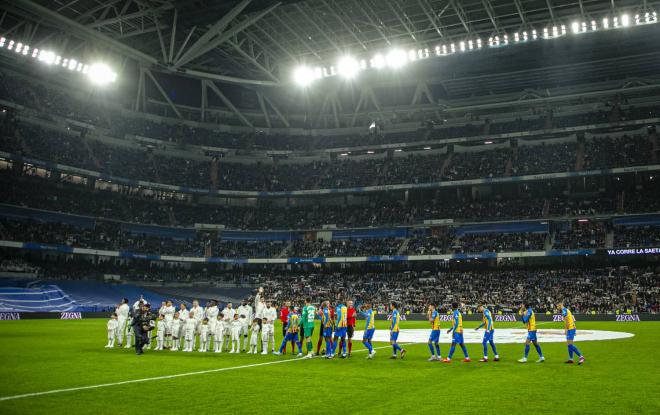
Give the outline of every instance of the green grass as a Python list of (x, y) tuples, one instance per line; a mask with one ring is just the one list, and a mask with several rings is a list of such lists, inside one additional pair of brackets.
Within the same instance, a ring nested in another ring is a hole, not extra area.
[[(408, 354), (404, 360), (387, 360), (391, 349), (381, 349), (374, 360), (366, 360), (364, 352), (355, 353), (351, 359), (329, 361), (322, 359), (303, 360), (182, 377), (0, 401), (0, 414), (77, 413), (111, 414), (156, 413), (188, 413), (201, 412), (287, 414), (330, 412), (334, 414), (422, 413), (427, 414), (438, 412), (519, 414), (526, 413), (594, 413), (605, 414), (660, 413), (660, 364), (656, 354), (660, 341), (660, 323), (649, 322), (631, 323), (582, 322), (578, 328), (627, 331), (636, 334), (633, 338), (610, 341), (579, 342), (579, 347), (588, 359), (584, 366), (565, 366), (566, 346), (562, 343), (543, 343), (547, 363), (521, 365), (516, 362), (523, 350), (522, 344), (498, 345), (501, 362), (463, 364), (458, 358), (450, 365), (426, 361), (429, 352), (425, 344), (407, 345)], [(138, 358), (131, 349), (105, 349), (105, 320), (61, 321), (57, 320), (0, 321), (1, 396), (6, 396), (107, 383), (288, 359), (292, 357), (162, 352), (149, 351)], [(403, 322), (402, 328), (427, 328), (425, 322)], [(471, 344), (468, 348), (473, 358), (481, 356), (481, 345)], [(518, 324), (497, 324), (499, 328), (522, 327)], [(561, 328), (561, 323), (550, 323), (541, 328)], [(353, 352), (364, 349), (357, 341)], [(442, 344), (443, 356), (449, 345)], [(385, 328), (386, 322), (379, 322), (379, 328)], [(531, 360), (537, 359), (532, 348)]]

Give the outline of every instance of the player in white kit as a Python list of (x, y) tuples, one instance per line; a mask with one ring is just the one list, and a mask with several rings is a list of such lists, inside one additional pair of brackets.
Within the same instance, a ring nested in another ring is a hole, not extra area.
[(180, 314), (177, 310), (174, 315), (173, 319), (171, 323), (171, 328), (172, 344), (170, 350), (173, 351), (178, 351), (180, 343), (181, 330), (182, 326), (182, 321), (180, 318)]
[(177, 309), (173, 305), (171, 300), (167, 300), (164, 307), (163, 312), (165, 324), (165, 337), (164, 341), (163, 348), (171, 348), (172, 342), (172, 322)]
[(121, 302), (118, 306), (115, 311), (118, 317), (117, 319), (118, 323), (117, 334), (116, 336), (118, 341), (119, 347), (122, 347), (124, 338), (124, 333), (126, 329), (126, 324), (129, 317), (130, 312), (130, 308), (128, 304), (128, 298), (123, 298)]
[[(204, 308), (199, 305), (199, 301), (197, 300), (193, 300), (192, 306), (190, 311), (193, 313), (195, 321), (196, 321), (196, 334), (199, 333), (199, 327), (204, 317)], [(193, 349), (195, 349), (195, 339), (193, 339)]]
[(242, 351), (245, 352), (248, 347), (248, 340), (249, 328), (250, 324), (254, 318), (252, 307), (246, 302), (248, 301), (243, 300), (241, 306), (238, 307), (237, 312), (242, 323), (242, 329), (241, 333), (243, 337), (243, 344)]
[(133, 338), (134, 333), (132, 325), (133, 319), (130, 315), (127, 321), (126, 336), (126, 343), (124, 347), (124, 348), (128, 349), (133, 347), (132, 336)]
[(116, 334), (118, 325), (117, 314), (113, 313), (111, 317), (107, 323), (107, 334), (108, 342), (104, 348), (110, 348), (114, 347)]
[(232, 307), (232, 303), (228, 303), (222, 311), (223, 317), (224, 315), (225, 328), (223, 336), (227, 349), (229, 349), (231, 342), (231, 325), (234, 318), (235, 313), (236, 315), (236, 310)]
[(234, 319), (231, 323), (231, 349), (230, 353), (240, 353), (240, 338), (242, 330), (242, 323), (239, 318), (239, 314), (235, 314)]
[(211, 300), (208, 307), (206, 309), (206, 317), (208, 320), (209, 330), (209, 334), (207, 342), (207, 350), (210, 350), (210, 345), (214, 344), (218, 313), (219, 315), (219, 309), (217, 305), (217, 301)]
[(209, 330), (208, 319), (204, 318), (199, 328), (200, 337), (200, 341), (199, 352), (207, 352), (208, 341), (209, 335)]
[(196, 330), (196, 320), (194, 317), (194, 313), (190, 312), (186, 321), (184, 325), (184, 347), (183, 352), (192, 352), (194, 345), (195, 336)]
[(158, 318), (156, 332), (156, 348), (153, 350), (163, 350), (164, 346), (167, 328), (167, 324), (165, 318), (162, 313)]
[(217, 318), (215, 329), (216, 331), (214, 337), (214, 341), (215, 345), (214, 350), (215, 353), (222, 353), (223, 349), (224, 341), (225, 323), (223, 314), (221, 312)]
[(263, 311), (262, 324), (262, 355), (268, 354), (267, 350), (268, 348), (268, 344), (271, 343), (271, 354), (275, 351), (274, 324), (277, 317), (277, 311), (272, 306), (270, 301), (266, 303), (266, 307)]
[(247, 353), (250, 354), (257, 354), (257, 344), (258, 346), (260, 328), (258, 320), (254, 318), (251, 326), (250, 347)]

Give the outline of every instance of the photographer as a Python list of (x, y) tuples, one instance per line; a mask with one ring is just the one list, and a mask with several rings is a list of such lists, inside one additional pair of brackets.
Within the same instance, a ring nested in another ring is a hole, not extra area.
[(136, 354), (139, 355), (143, 354), (143, 348), (149, 341), (149, 333), (153, 328), (152, 323), (153, 325), (154, 316), (150, 310), (150, 305), (146, 303), (141, 303), (138, 311), (134, 311), (132, 325), (135, 335), (135, 344)]

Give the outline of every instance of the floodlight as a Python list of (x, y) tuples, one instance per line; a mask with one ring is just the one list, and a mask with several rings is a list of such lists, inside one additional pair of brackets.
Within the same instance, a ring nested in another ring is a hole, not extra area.
[(629, 26), (630, 22), (630, 18), (629, 15), (625, 14), (624, 13), (621, 17), (621, 24), (625, 27)]
[(470, 40), (468, 42), (468, 48), (469, 50), (473, 50), (474, 46), (473, 42), (474, 41)]
[(591, 27), (592, 31), (596, 31), (597, 29), (597, 24), (595, 20), (592, 20), (591, 23)]
[(447, 46), (446, 45), (442, 45), (442, 52), (445, 56), (448, 53), (447, 48)]
[(0, 48), (4, 47), (4, 46), (6, 42), (6, 38), (4, 37), (0, 37)]
[(111, 70), (109, 66), (103, 63), (97, 63), (90, 65), (87, 75), (92, 83), (99, 85), (103, 85), (114, 82), (116, 80), (117, 74)]
[(77, 65), (77, 61), (74, 59), (70, 59), (69, 63), (67, 68), (70, 70), (75, 70), (75, 69)]
[(62, 57), (58, 55), (55, 58), (54, 62), (52, 62), (56, 65), (59, 65), (61, 61)]
[(25, 45), (23, 48), (22, 55), (27, 55), (29, 52), (30, 47), (29, 45)]
[(385, 65), (385, 59), (382, 54), (377, 54), (372, 58), (371, 63), (371, 67), (373, 68), (380, 69), (384, 67)]
[(397, 69), (403, 66), (407, 63), (407, 57), (406, 53), (402, 50), (398, 49), (393, 49), (387, 54), (386, 59), (387, 64), (390, 68)]
[(579, 22), (576, 21), (571, 24), (572, 33), (576, 34), (579, 33), (580, 29), (580, 25)]
[(482, 42), (480, 38), (477, 38), (477, 48), (480, 49), (481, 49), (482, 45)]
[(557, 26), (553, 26), (552, 29), (552, 33), (553, 37), (558, 37), (558, 28)]
[(532, 36), (533, 40), (536, 40), (537, 38), (537, 32), (534, 28), (534, 30), (532, 30)]
[(408, 53), (408, 58), (410, 61), (414, 61), (417, 60), (417, 51), (413, 49), (410, 49)]
[(603, 28), (608, 29), (609, 27), (609, 20), (606, 16), (606, 18), (604, 18), (602, 24), (603, 22)]
[(346, 56), (341, 58), (338, 62), (337, 67), (337, 73), (347, 79), (352, 79), (358, 74), (360, 70), (360, 66), (359, 62), (355, 59), (349, 56)]
[(436, 56), (440, 56), (441, 52), (440, 46), (436, 46), (435, 48), (435, 52)]
[(616, 29), (619, 25), (619, 21), (618, 17), (615, 16), (613, 19), (613, 25)]
[(55, 56), (54, 52), (50, 51), (41, 50), (39, 54), (39, 61), (40, 61), (48, 65), (49, 65), (53, 64), (55, 60)]
[(32, 58), (36, 58), (38, 56), (39, 50), (40, 49), (35, 48), (34, 50), (33, 48), (32, 54)]
[(12, 40), (11, 39), (8, 45), (8, 50), (12, 50), (14, 46), (14, 43), (16, 43)]
[(515, 32), (514, 35), (514, 42), (516, 42), (516, 43), (520, 41), (520, 37), (518, 32)]
[(562, 24), (561, 27), (561, 34), (564, 35), (566, 34), (566, 26)]
[(543, 38), (547, 39), (549, 37), (548, 33), (548, 29), (547, 27), (543, 29)]
[(466, 45), (464, 41), (461, 41), (459, 44), (459, 45), (461, 52), (465, 52), (466, 48)]
[[(293, 76), (294, 78), (294, 82), (303, 87), (308, 86), (313, 80), (314, 76), (313, 71), (309, 68), (305, 66), (300, 66), (295, 69)], [(89, 72), (91, 77), (95, 69), (93, 64)]]
[(587, 26), (586, 22), (582, 22), (581, 24), (581, 28), (583, 32), (586, 32), (587, 30)]
[(20, 53), (22, 51), (23, 45), (21, 42), (19, 42), (16, 44), (15, 51), (16, 53)]

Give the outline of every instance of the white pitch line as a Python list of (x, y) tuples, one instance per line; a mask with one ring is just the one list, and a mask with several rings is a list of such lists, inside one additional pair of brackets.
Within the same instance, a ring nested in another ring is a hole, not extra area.
[[(303, 358), (295, 358), (291, 359), (281, 360), (237, 366), (182, 373), (178, 374), (161, 376), (108, 383), (93, 385), (60, 389), (22, 394), (10, 396), (0, 397), (0, 401), (6, 401), (31, 397), (86, 390), (115, 386), (161, 380), (182, 377), (227, 371), (245, 368), (264, 366), (289, 362), (308, 360)], [(389, 344), (388, 346), (374, 347), (374, 350), (393, 347)], [(367, 349), (361, 349), (354, 352), (357, 353), (367, 351)], [(410, 343), (403, 343), (399, 345), (406, 345)]]

